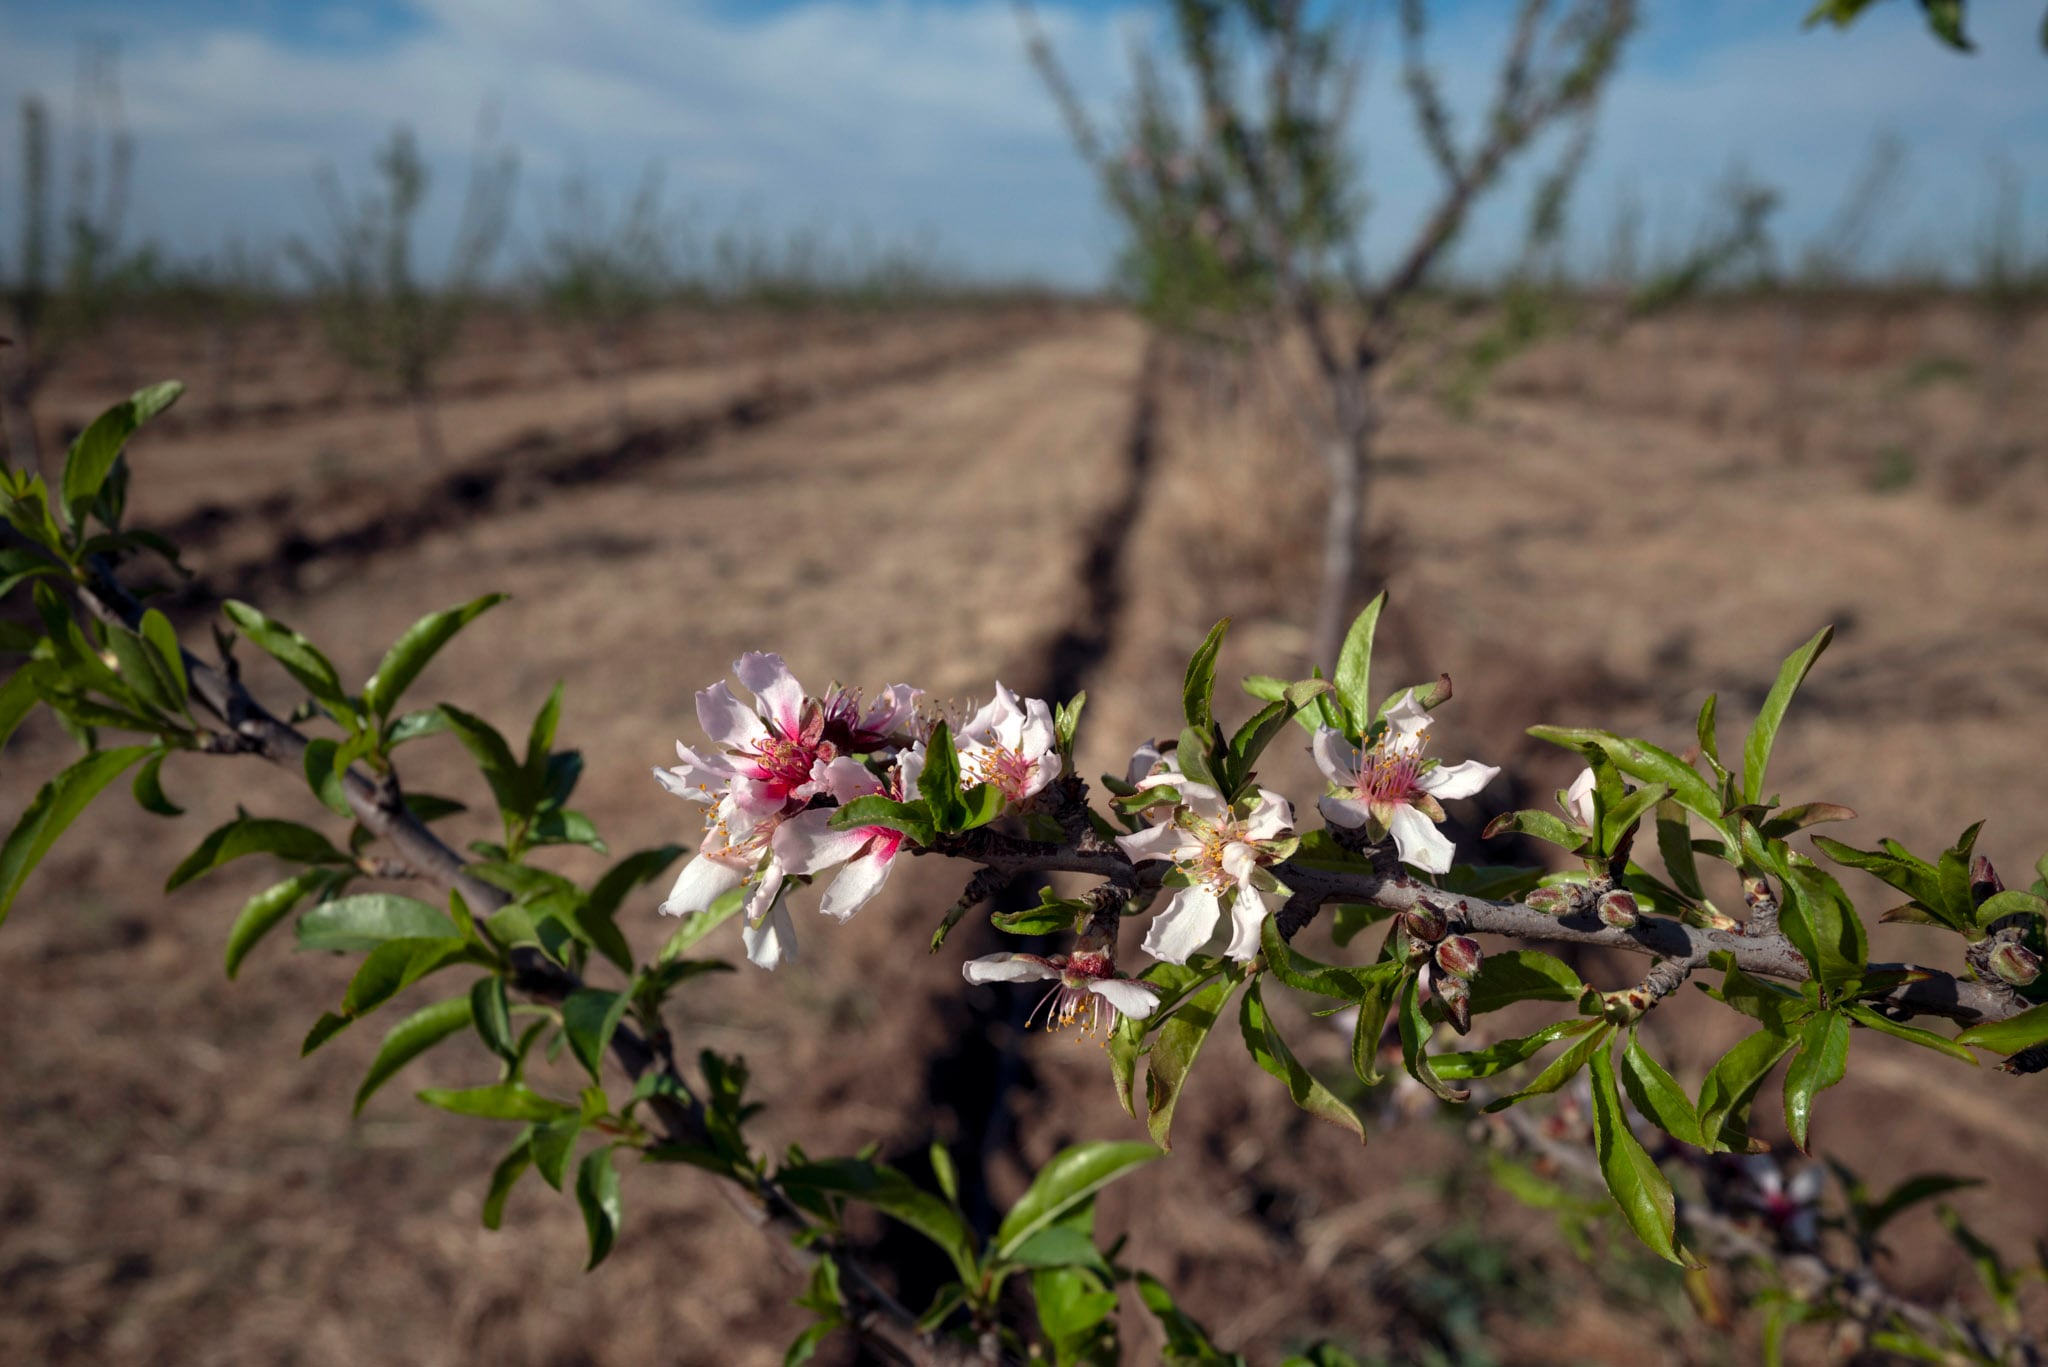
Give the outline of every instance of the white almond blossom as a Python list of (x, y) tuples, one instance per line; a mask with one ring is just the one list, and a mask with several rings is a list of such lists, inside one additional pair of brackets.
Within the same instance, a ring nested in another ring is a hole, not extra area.
[(745, 923), (743, 934), (750, 960), (769, 970), (796, 956), (793, 929), (781, 896), (787, 871), (772, 854), (772, 841), (783, 821), (779, 815), (762, 816), (728, 798), (720, 802), (707, 817), (704, 839), (697, 855), (684, 866), (659, 910), (666, 915), (704, 913), (722, 896), (736, 888), (752, 884), (742, 910)]
[(963, 964), (963, 975), (971, 984), (1057, 979), (1057, 983), (1027, 1016), (1026, 1028), (1042, 1009), (1046, 1011), (1046, 1028), (1054, 1031), (1082, 1019), (1082, 1033), (1114, 1030), (1119, 1014), (1136, 1018), (1148, 1016), (1157, 1006), (1157, 990), (1154, 985), (1116, 976), (1107, 954), (1078, 952), (1071, 955), (1039, 956), (1021, 953), (999, 953), (970, 960)]
[[(830, 826), (834, 808), (817, 808), (802, 812), (779, 825), (772, 842), (775, 862), (790, 874), (815, 875), (845, 865), (826, 891), (820, 910), (844, 922), (881, 891), (906, 836), (893, 828), (877, 826), (837, 830)], [(879, 795), (902, 801), (914, 799), (925, 758), (922, 747), (900, 752), (886, 784), (859, 762), (842, 756), (826, 765), (820, 779), (835, 800), (842, 805), (862, 796)]]
[(1574, 780), (1565, 793), (1565, 810), (1570, 817), (1582, 825), (1590, 828), (1597, 826), (1597, 811), (1594, 797), (1596, 778), (1593, 768), (1587, 766)]
[(1410, 689), (1386, 714), (1387, 728), (1369, 750), (1362, 752), (1334, 728), (1319, 727), (1312, 745), (1315, 760), (1335, 791), (1319, 800), (1319, 809), (1328, 823), (1348, 828), (1372, 827), (1389, 831), (1404, 862), (1437, 875), (1450, 869), (1454, 846), (1435, 826), (1444, 816), (1439, 800), (1474, 796), (1499, 773), (1499, 768), (1472, 761), (1450, 766), (1423, 757), (1430, 720)]
[(994, 699), (978, 711), (955, 738), (963, 784), (970, 786), (985, 783), (993, 785), (1010, 804), (1021, 803), (1036, 795), (1061, 774), (1062, 763), (1056, 747), (1056, 733), (1051, 709), (1043, 699), (1023, 699), (998, 681)]
[(1180, 793), (1181, 803), (1171, 821), (1116, 839), (1132, 861), (1169, 860), (1192, 881), (1176, 890), (1167, 907), (1153, 918), (1142, 948), (1163, 961), (1183, 963), (1211, 939), (1226, 904), (1231, 910), (1232, 932), (1226, 954), (1247, 962), (1259, 952), (1261, 927), (1269, 909), (1253, 878), (1262, 864), (1274, 861), (1272, 845), (1292, 835), (1292, 813), (1286, 798), (1259, 788), (1252, 811), (1240, 818), (1216, 789), (1175, 774), (1158, 774), (1137, 784), (1141, 790), (1170, 783)]

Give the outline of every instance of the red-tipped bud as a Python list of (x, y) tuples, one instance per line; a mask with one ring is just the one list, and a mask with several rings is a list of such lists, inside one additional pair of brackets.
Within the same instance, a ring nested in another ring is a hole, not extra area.
[(1753, 909), (1762, 904), (1775, 902), (1769, 883), (1761, 876), (1751, 876), (1742, 878), (1742, 890), (1746, 903)]
[(2040, 956), (2025, 946), (2013, 941), (2002, 941), (1991, 950), (1988, 960), (1993, 971), (2001, 980), (2015, 987), (2024, 987), (2033, 983), (2041, 972), (2042, 964)]
[(2004, 891), (2005, 887), (1991, 862), (1987, 857), (1980, 855), (1973, 860), (1970, 872), (1970, 888), (1974, 904), (1980, 905), (1998, 893)]
[(1565, 887), (1545, 885), (1534, 888), (1526, 895), (1525, 902), (1530, 909), (1549, 916), (1562, 917), (1572, 910), (1572, 897)]
[(1426, 905), (1419, 906), (1402, 913), (1401, 924), (1411, 938), (1426, 943), (1433, 944), (1442, 939), (1448, 933), (1449, 925), (1447, 917), (1440, 911)]
[(1596, 913), (1603, 924), (1615, 928), (1628, 928), (1634, 926), (1639, 918), (1639, 907), (1633, 894), (1625, 890), (1615, 889), (1601, 895), (1596, 905)]
[(1478, 972), (1482, 962), (1482, 950), (1477, 941), (1468, 936), (1450, 936), (1436, 947), (1435, 960), (1438, 967), (1445, 973), (1464, 980), (1471, 980)]
[(1470, 988), (1462, 978), (1443, 973), (1431, 975), (1431, 987), (1434, 994), (1444, 1007), (1446, 1018), (1460, 1036), (1470, 1031), (1471, 1023)]

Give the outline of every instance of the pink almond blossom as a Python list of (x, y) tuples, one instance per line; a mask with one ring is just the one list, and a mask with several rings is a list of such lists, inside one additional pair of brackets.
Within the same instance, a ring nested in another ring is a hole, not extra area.
[(993, 784), (1009, 803), (1021, 803), (1036, 795), (1061, 774), (1062, 764), (1056, 746), (1056, 733), (1050, 705), (1040, 699), (1022, 699), (998, 681), (994, 698), (976, 713), (955, 738), (963, 784), (970, 786), (983, 783)]
[(1045, 957), (1021, 953), (999, 953), (970, 960), (963, 964), (963, 976), (971, 983), (1058, 980), (1027, 1017), (1027, 1026), (1044, 1009), (1046, 1029), (1054, 1031), (1081, 1020), (1083, 1034), (1113, 1031), (1119, 1014), (1136, 1018), (1148, 1017), (1157, 1007), (1157, 989), (1152, 985), (1116, 975), (1108, 954), (1077, 952), (1072, 955), (1057, 954)]
[(1472, 797), (1497, 775), (1500, 769), (1470, 760), (1450, 767), (1423, 756), (1430, 720), (1411, 690), (1385, 714), (1388, 727), (1370, 749), (1360, 752), (1337, 729), (1319, 727), (1311, 747), (1315, 760), (1334, 790), (1317, 804), (1326, 822), (1347, 828), (1374, 827), (1391, 833), (1402, 861), (1437, 875), (1449, 870), (1455, 847), (1435, 826), (1444, 816), (1439, 800)]
[[(844, 864), (825, 894), (820, 910), (843, 921), (857, 912), (883, 888), (905, 838), (902, 832), (883, 826), (832, 829), (830, 821), (834, 808), (805, 810), (781, 824), (773, 837), (775, 862), (792, 875), (815, 875)], [(841, 756), (823, 767), (822, 783), (841, 806), (861, 796), (880, 795), (903, 801), (915, 797), (925, 759), (920, 747), (900, 753), (885, 783), (863, 764)]]

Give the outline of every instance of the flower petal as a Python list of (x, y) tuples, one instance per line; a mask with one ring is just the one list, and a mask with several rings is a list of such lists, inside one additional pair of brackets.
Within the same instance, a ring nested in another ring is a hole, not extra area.
[(821, 903), (820, 911), (844, 921), (857, 912), (880, 891), (887, 879), (893, 864), (892, 856), (873, 850), (850, 861), (830, 885)]
[(1246, 838), (1255, 841), (1264, 841), (1277, 839), (1291, 832), (1292, 820), (1291, 806), (1287, 799), (1269, 790), (1261, 788), (1257, 792), (1257, 803), (1242, 825)]
[(783, 736), (793, 738), (800, 733), (803, 698), (803, 687), (796, 681), (779, 654), (754, 652), (742, 656), (734, 665), (734, 671), (743, 685), (755, 694), (760, 712), (774, 722)]
[(1155, 740), (1147, 740), (1134, 751), (1127, 766), (1126, 782), (1134, 786), (1152, 774), (1164, 758)]
[(1581, 771), (1566, 791), (1566, 810), (1568, 815), (1581, 824), (1590, 827), (1595, 823), (1597, 813), (1593, 796), (1596, 786), (1596, 776), (1592, 768), (1588, 767)]
[(760, 967), (772, 971), (784, 962), (795, 962), (798, 955), (793, 923), (785, 903), (778, 899), (758, 925), (743, 925), (743, 940), (749, 960)]
[(891, 685), (878, 695), (861, 718), (859, 726), (862, 732), (875, 735), (885, 735), (894, 731), (914, 713), (916, 703), (924, 691), (905, 683)]
[(1113, 978), (1096, 981), (1090, 984), (1089, 990), (1100, 996), (1123, 1015), (1136, 1018), (1148, 1017), (1158, 1006), (1157, 989), (1150, 985), (1127, 979)]
[(1024, 702), (1024, 718), (1020, 726), (1016, 748), (1028, 757), (1051, 751), (1056, 743), (1056, 732), (1051, 709), (1045, 700), (1033, 698)]
[(1388, 824), (1402, 861), (1427, 872), (1439, 874), (1447, 872), (1451, 866), (1454, 850), (1452, 842), (1440, 832), (1434, 822), (1413, 807), (1404, 804), (1393, 808)]
[(968, 960), (962, 966), (963, 976), (971, 983), (981, 984), (994, 982), (1035, 980), (1060, 977), (1060, 971), (1042, 957), (1019, 953), (999, 953)]
[(1200, 842), (1184, 831), (1170, 823), (1147, 828), (1135, 833), (1115, 837), (1116, 842), (1128, 858), (1134, 862), (1153, 860), (1175, 860), (1190, 857), (1201, 850)]
[(1191, 885), (1178, 891), (1165, 909), (1153, 918), (1143, 944), (1144, 951), (1156, 958), (1171, 963), (1185, 963), (1190, 956), (1207, 944), (1214, 932), (1221, 910), (1217, 897), (1205, 885)]
[(1475, 761), (1467, 761), (1454, 766), (1439, 766), (1421, 774), (1416, 783), (1425, 792), (1440, 799), (1456, 799), (1474, 796), (1496, 777), (1500, 771), (1499, 767), (1486, 765)]
[(1430, 725), (1429, 713), (1415, 700), (1415, 690), (1411, 688), (1404, 693), (1399, 701), (1385, 711), (1384, 716), (1394, 734), (1402, 741), (1409, 741), (1418, 736)]
[(1355, 789), (1359, 783), (1360, 755), (1341, 732), (1331, 727), (1322, 726), (1317, 729), (1311, 745), (1311, 752), (1319, 769), (1330, 783), (1341, 788)]
[(772, 844), (776, 863), (792, 874), (816, 874), (854, 858), (873, 837), (873, 832), (867, 829), (835, 830), (829, 827), (830, 809), (819, 809), (804, 812), (782, 823), (774, 832)]
[(705, 911), (719, 897), (745, 881), (745, 871), (707, 855), (700, 854), (684, 866), (659, 910), (665, 914), (678, 915)]
[(1227, 956), (1240, 962), (1248, 962), (1257, 956), (1261, 948), (1261, 929), (1269, 911), (1264, 901), (1256, 892), (1247, 888), (1238, 891), (1232, 902), (1232, 935), (1225, 952)]
[(1318, 810), (1328, 824), (1351, 829), (1359, 828), (1366, 825), (1371, 815), (1371, 805), (1365, 801), (1353, 798), (1340, 798), (1326, 796), (1318, 800)]
[(733, 695), (723, 680), (695, 694), (697, 716), (701, 727), (714, 744), (749, 750), (768, 735), (760, 718)]
[(821, 783), (822, 791), (829, 792), (837, 802), (844, 804), (860, 796), (879, 794), (883, 791), (883, 785), (865, 765), (849, 757), (839, 756), (826, 765), (814, 766), (813, 778)]

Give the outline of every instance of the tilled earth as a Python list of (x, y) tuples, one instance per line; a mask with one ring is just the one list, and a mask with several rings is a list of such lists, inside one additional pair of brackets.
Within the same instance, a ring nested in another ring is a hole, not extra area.
[[(1300, 673), (1317, 498), (1273, 412), (1152, 350), (1138, 324), (1112, 312), (1032, 308), (847, 323), (734, 327), (729, 344), (641, 356), (622, 419), (609, 386), (563, 380), (534, 340), (476, 357), (442, 410), (449, 455), (432, 469), (416, 458), (410, 416), (363, 393), (295, 409), (283, 364), (135, 447), (137, 516), (182, 531), (199, 582), (174, 601), (192, 642), (209, 594), (247, 595), (323, 644), (356, 679), (416, 616), (496, 588), (512, 592), (414, 686), (518, 729), (558, 679), (568, 684), (562, 735), (588, 762), (580, 800), (617, 852), (696, 835), (688, 812), (642, 776), (695, 728), (690, 697), (747, 649), (780, 649), (807, 684), (915, 682), (942, 700), (1013, 686), (1090, 693), (1084, 771), (1120, 768), (1131, 743), (1175, 725), (1179, 665), (1216, 616), (1238, 614), (1224, 672)], [(1467, 422), (1413, 392), (1394, 397), (1374, 496), (1375, 574), (1394, 590), (1380, 677), (1456, 677), (1440, 750), (1507, 764), (1532, 804), (1570, 775), (1520, 731), (1536, 721), (1617, 725), (1681, 748), (1700, 697), (1720, 688), (1725, 728), (1744, 722), (1782, 655), (1826, 620), (1841, 632), (1795, 709), (1772, 778), (1791, 798), (1845, 800), (1866, 813), (1844, 838), (1935, 846), (1989, 814), (1983, 849), (2015, 872), (2048, 847), (2043, 451), (2001, 465), (1995, 497), (1945, 499), (1931, 471), (1984, 430), (1967, 379), (1911, 389), (1901, 375), (1971, 344), (1967, 323), (1934, 308), (1902, 319), (1804, 322), (1798, 442), (1785, 435), (1782, 322), (1765, 315), (1675, 318), (1615, 342), (1560, 341), (1515, 364)], [(317, 820), (302, 784), (248, 761), (191, 758), (165, 778), (192, 818), (167, 824), (110, 797), (60, 844), (0, 934), (0, 1361), (105, 1363), (775, 1361), (801, 1322), (793, 1273), (701, 1175), (657, 1168), (626, 1172), (626, 1236), (608, 1264), (587, 1277), (574, 1202), (529, 1183), (494, 1236), (477, 1224), (484, 1177), (509, 1133), (415, 1105), (405, 1089), (484, 1080), (474, 1051), (437, 1050), (350, 1122), (347, 1102), (382, 1030), (373, 1022), (298, 1060), (304, 1027), (339, 996), (349, 966), (266, 943), (231, 984), (218, 967), (227, 918), (270, 872), (241, 864), (166, 898), (160, 880), (206, 826), (234, 809)], [(1400, 1359), (1478, 1344), (1505, 1361), (1745, 1361), (1754, 1341), (1709, 1331), (1626, 1251), (1581, 1270), (1537, 1217), (1460, 1182), (1458, 1131), (1416, 1122), (1377, 1131), (1370, 1149), (1299, 1115), (1238, 1050), (1207, 1054), (1177, 1122), (1175, 1153), (1108, 1192), (1100, 1218), (1229, 1345), (1264, 1361), (1319, 1333)], [(923, 948), (959, 877), (920, 860), (846, 927), (799, 910), (804, 959), (786, 970), (698, 979), (669, 1017), (681, 1046), (747, 1054), (764, 1112), (756, 1141), (841, 1153), (871, 1142), (909, 1163), (934, 1136), (986, 1157), (998, 1196), (1063, 1142), (1139, 1132), (1115, 1106), (1096, 1050), (1015, 1034), (998, 994), (959, 983), (969, 928), (935, 959)], [(1957, 1204), (2016, 1253), (2048, 1226), (2030, 1191), (2048, 1174), (2039, 1088), (1859, 1036), (1852, 1081), (1823, 1100), (1815, 1138), (1880, 1184), (1936, 1166), (1995, 1180)], [(1682, 1004), (1653, 1022), (1667, 1058), (1689, 1080), (1730, 1040), (1728, 1021)], [(66, 744), (41, 725), (17, 736), (0, 771), (0, 810), (17, 812)], [(1930, 1218), (1900, 1238), (1899, 1278), (1928, 1296), (1962, 1284)], [(450, 747), (417, 746), (408, 786), (482, 800)], [(2009, 443), (2043, 431), (2043, 374), (2024, 375), (1995, 435)], [(1305, 1056), (1342, 1068), (1343, 1041), (1290, 1007), (1282, 1021)], [(1315, 791), (1304, 757), (1277, 746), (1271, 775), (1305, 806)], [(55, 425), (89, 417), (94, 374), (59, 386)], [(1886, 927), (1879, 952), (1947, 961), (1944, 944)], [(643, 951), (665, 934), (651, 892), (621, 922)], [(1884, 442), (1914, 442), (1924, 474), (1897, 484)], [(1156, 1354), (1156, 1332), (1129, 1315), (1130, 1361)], [(290, 701), (264, 660), (244, 660), (258, 691)], [(1640, 966), (1592, 961), (1584, 971), (1618, 983)], [(142, 366), (176, 338), (138, 341)]]

